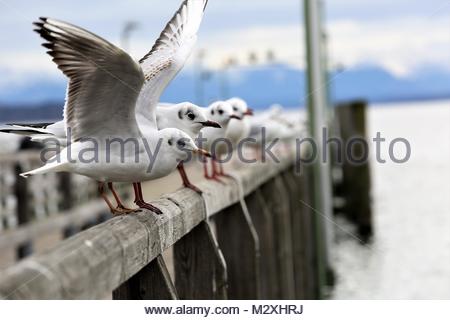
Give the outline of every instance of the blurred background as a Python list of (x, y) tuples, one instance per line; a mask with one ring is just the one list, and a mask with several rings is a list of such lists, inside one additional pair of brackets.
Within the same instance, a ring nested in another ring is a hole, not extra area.
[[(366, 0), (362, 2), (354, 0), (330, 0), (325, 3), (326, 35), (328, 42), (330, 80), (334, 100), (346, 100), (356, 97), (366, 98), (372, 102), (405, 101), (450, 98), (450, 65), (450, 38), (449, 27), (450, 5), (448, 1), (438, 0), (424, 2), (417, 0)], [(254, 108), (263, 108), (275, 102), (291, 108), (305, 103), (305, 57), (302, 0), (249, 0), (245, 1), (231, 0), (227, 1), (211, 1), (200, 32), (198, 46), (188, 65), (164, 94), (163, 100), (168, 102), (193, 101), (202, 105), (218, 99), (236, 95), (246, 99)], [(179, 4), (177, 0), (123, 1), (100, 1), (58, 2), (40, 0), (32, 2), (2, 0), (0, 71), (0, 102), (3, 108), (40, 106), (48, 108), (41, 116), (61, 117), (59, 110), (64, 97), (66, 81), (40, 46), (41, 40), (32, 30), (31, 23), (41, 16), (55, 17), (84, 27), (123, 47), (138, 59), (148, 52), (159, 33)], [(23, 116), (9, 113), (2, 118)]]
[[(412, 157), (406, 164), (372, 162), (374, 223), (375, 237), (371, 244), (361, 245), (344, 221), (338, 221), (337, 244), (334, 250), (337, 285), (331, 297), (342, 299), (372, 299), (433, 298), (450, 299), (450, 6), (450, 2), (442, 0), (421, 1), (417, 0), (329, 0), (324, 2), (325, 39), (327, 44), (328, 88), (332, 103), (360, 99), (368, 101), (371, 106), (368, 115), (368, 137), (373, 139), (378, 131), (389, 141), (398, 137), (407, 138), (411, 145)], [(302, 0), (210, 0), (200, 32), (198, 45), (188, 64), (164, 93), (162, 102), (190, 101), (204, 106), (215, 100), (239, 96), (246, 100), (251, 107), (259, 111), (277, 103), (287, 108), (304, 108), (308, 96), (305, 77), (306, 59)], [(44, 121), (60, 119), (64, 102), (66, 80), (40, 46), (41, 40), (32, 30), (31, 23), (41, 16), (55, 17), (83, 27), (126, 49), (137, 60), (148, 52), (165, 24), (179, 5), (179, 0), (79, 1), (48, 1), (0, 0), (0, 124), (16, 121)], [(23, 141), (16, 136), (0, 135), (1, 152), (14, 155)], [(389, 151), (386, 147), (381, 150), (385, 159)]]

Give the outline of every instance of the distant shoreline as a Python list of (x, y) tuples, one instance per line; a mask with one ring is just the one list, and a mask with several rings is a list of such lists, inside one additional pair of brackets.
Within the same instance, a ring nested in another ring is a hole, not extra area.
[[(16, 106), (12, 105), (0, 106), (0, 124), (17, 121), (57, 121), (63, 118), (62, 114), (64, 102), (48, 102), (34, 105), (18, 105)], [(407, 104), (409, 103), (434, 102), (445, 101), (450, 100), (450, 96), (446, 97), (426, 97), (406, 99), (401, 99), (379, 100), (369, 101), (369, 106), (383, 106)], [(304, 106), (284, 106), (287, 110), (298, 109), (296, 108), (304, 109)], [(334, 102), (336, 103), (343, 103), (354, 100), (365, 100), (362, 98), (358, 99), (351, 99)], [(254, 108), (257, 110), (263, 110), (269, 108), (270, 104), (265, 108)]]

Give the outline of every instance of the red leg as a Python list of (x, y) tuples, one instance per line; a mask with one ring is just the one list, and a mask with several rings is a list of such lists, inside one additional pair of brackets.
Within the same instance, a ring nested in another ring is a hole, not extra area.
[(136, 182), (138, 183), (133, 183), (133, 185), (135, 193), (135, 204), (139, 206), (140, 208), (149, 210), (159, 215), (163, 214), (163, 212), (158, 208), (150, 204), (145, 202), (143, 198), (142, 191), (141, 182)]
[(223, 166), (223, 163), (221, 161), (217, 161), (219, 166), (218, 175), (224, 177), (233, 178), (230, 175), (226, 174), (225, 174)]
[(222, 184), (226, 184), (220, 179), (219, 180), (220, 173), (217, 167), (217, 161), (215, 157), (212, 157), (211, 162), (212, 171), (212, 175), (210, 178), (210, 179), (218, 182)]
[(115, 208), (109, 200), (105, 192), (105, 188), (104, 187), (105, 183), (103, 182), (98, 182), (98, 190), (100, 195), (106, 203), (108, 206), (112, 214), (117, 215), (125, 214), (126, 212), (119, 208)]
[(140, 210), (136, 209), (131, 209), (124, 206), (119, 196), (115, 190), (113, 186), (113, 183), (109, 182), (108, 185), (108, 186), (114, 197), (116, 201), (117, 205), (117, 209), (122, 210), (125, 212), (130, 213), (138, 212)]
[(142, 200), (142, 199), (139, 194), (138, 184), (137, 183), (133, 183), (133, 186), (135, 195), (135, 199), (134, 201), (135, 203), (141, 200)]
[(208, 159), (205, 157), (203, 161), (203, 163), (204, 177), (207, 179), (211, 178), (210, 177), (208, 173)]
[(191, 189), (196, 192), (200, 194), (202, 194), (202, 191), (195, 186), (190, 182), (188, 177), (186, 173), (184, 167), (184, 165), (181, 161), (177, 168), (179, 172), (183, 182), (184, 187)]

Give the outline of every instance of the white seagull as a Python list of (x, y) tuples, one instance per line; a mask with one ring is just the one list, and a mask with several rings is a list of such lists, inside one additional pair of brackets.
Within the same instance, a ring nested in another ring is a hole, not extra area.
[(212, 158), (211, 165), (212, 171), (211, 175), (208, 174), (207, 163), (206, 159), (204, 159), (204, 177), (207, 179), (212, 179), (220, 182), (219, 176), (223, 176), (224, 174), (221, 162), (219, 160), (219, 168), (216, 166), (218, 158), (223, 154), (227, 152), (231, 152), (231, 150), (227, 150), (229, 146), (227, 143), (228, 141), (226, 135), (230, 121), (234, 119), (238, 120), (242, 119), (234, 113), (231, 105), (225, 101), (216, 101), (207, 108), (209, 118), (221, 125), (221, 129), (211, 128), (205, 128), (201, 130), (198, 139), (199, 147), (206, 150), (212, 154)]
[[(71, 145), (46, 163), (43, 167), (23, 174), (25, 177), (39, 173), (68, 171), (84, 175), (99, 181), (99, 190), (113, 213), (127, 213), (135, 211), (123, 206), (112, 188), (112, 182), (133, 182), (136, 196), (135, 202), (139, 207), (162, 213), (158, 209), (143, 201), (140, 182), (162, 177), (173, 171), (180, 162), (188, 158), (187, 151), (208, 154), (198, 148), (190, 137), (179, 129), (157, 129), (155, 112), (159, 97), (167, 85), (184, 65), (194, 45), (207, 0), (186, 0), (163, 31), (150, 52), (137, 64), (125, 52), (103, 39), (81, 28), (56, 20), (44, 18), (36, 24), (38, 33), (49, 42), (44, 44), (58, 66), (69, 79), (69, 83), (64, 114), (66, 133), (70, 131)], [(114, 208), (108, 200), (104, 192), (105, 182), (109, 186), (118, 203), (118, 207)], [(118, 138), (126, 142), (131, 141), (133, 145), (112, 144), (111, 141)], [(68, 159), (68, 148), (77, 159)], [(94, 159), (99, 161), (86, 163), (85, 159)], [(93, 141), (98, 143), (93, 149)]]
[[(209, 120), (208, 114), (206, 108), (203, 108), (188, 102), (176, 104), (159, 104), (156, 111), (157, 125), (159, 129), (172, 128), (177, 128), (188, 134), (192, 139), (196, 139), (202, 129), (207, 127), (216, 128), (221, 128), (220, 124), (214, 121)], [(184, 186), (193, 190), (200, 194), (203, 192), (190, 182), (184, 167), (184, 162), (180, 162), (178, 169)]]
[(251, 125), (249, 116), (253, 116), (253, 110), (248, 107), (247, 103), (243, 100), (239, 98), (233, 98), (226, 101), (232, 106), (234, 113), (242, 120), (232, 119), (228, 125), (226, 136), (228, 138), (235, 148), (242, 139), (247, 138), (250, 134), (251, 129)]
[[(172, 56), (172, 65), (167, 67), (173, 71), (173, 76), (166, 72), (170, 77), (162, 78), (161, 81), (171, 80), (182, 67), (190, 54), (196, 40), (196, 36), (203, 16), (203, 12), (207, 4), (207, 0), (190, 0), (185, 1), (162, 33), (158, 41), (163, 43), (161, 52)], [(138, 116), (137, 121), (140, 128), (145, 131), (148, 127), (152, 130), (155, 120), (159, 129), (176, 128), (186, 132), (193, 140), (204, 126), (217, 127), (217, 124), (204, 118), (205, 109), (187, 102), (173, 105), (159, 103), (156, 109), (156, 121), (154, 117), (154, 104), (139, 103), (137, 107)], [(66, 147), (68, 142), (65, 119), (55, 123), (17, 124), (10, 124), (10, 128), (4, 129), (0, 131), (15, 134), (29, 136), (32, 141), (42, 142), (48, 145), (55, 143), (62, 147)], [(189, 182), (182, 161), (178, 169), (182, 178), (184, 186), (201, 193), (199, 189)], [(148, 69), (150, 73), (155, 71), (159, 66), (150, 64), (145, 58), (140, 61), (142, 67)], [(141, 94), (146, 95), (145, 85)], [(145, 97), (139, 101), (146, 102)], [(170, 46), (167, 39), (173, 42)], [(158, 57), (157, 52), (152, 55)]]
[[(189, 102), (177, 103), (179, 104), (163, 103), (158, 103), (156, 110), (156, 120), (158, 129), (173, 128), (177, 128), (185, 132), (193, 139), (197, 137), (201, 129), (205, 127), (221, 127), (216, 123), (209, 120), (206, 113), (206, 109)], [(15, 123), (7, 124), (6, 128), (0, 130), (0, 132), (7, 133), (11, 133), (28, 137), (33, 141), (50, 145), (54, 142), (58, 142), (60, 146), (67, 147), (67, 134), (65, 126), (65, 119), (56, 122), (40, 123)], [(144, 126), (148, 121), (144, 117)]]

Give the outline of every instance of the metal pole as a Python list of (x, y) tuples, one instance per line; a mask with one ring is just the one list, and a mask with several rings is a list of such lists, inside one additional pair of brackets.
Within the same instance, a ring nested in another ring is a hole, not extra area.
[(120, 38), (120, 44), (123, 50), (125, 51), (129, 51), (129, 40), (132, 32), (136, 30), (138, 28), (138, 24), (137, 23), (132, 21), (127, 21), (129, 22), (126, 22), (122, 30)]
[(204, 95), (204, 82), (205, 72), (203, 63), (205, 56), (205, 52), (204, 50), (200, 50), (197, 56), (197, 73), (195, 85), (196, 86), (195, 90), (196, 102), (199, 106), (203, 106), (205, 102)]
[(324, 161), (324, 149), (322, 133), (324, 128), (328, 128), (328, 113), (326, 88), (327, 86), (323, 71), (324, 71), (322, 32), (320, 17), (320, 8), (318, 0), (304, 0), (304, 15), (307, 63), (307, 86), (308, 113), (310, 128), (310, 133), (314, 140), (317, 146), (317, 158), (315, 163), (313, 172), (314, 176), (314, 203), (313, 203), (316, 225), (318, 259), (317, 263), (319, 280), (319, 290), (318, 295), (320, 299), (324, 296), (323, 289), (327, 281), (327, 274), (330, 267), (329, 251), (332, 234), (332, 208), (331, 185), (329, 163)]

